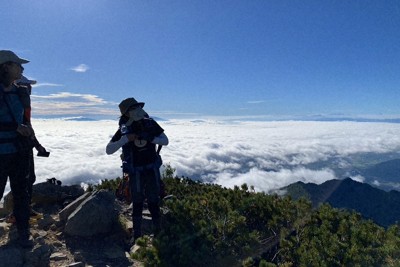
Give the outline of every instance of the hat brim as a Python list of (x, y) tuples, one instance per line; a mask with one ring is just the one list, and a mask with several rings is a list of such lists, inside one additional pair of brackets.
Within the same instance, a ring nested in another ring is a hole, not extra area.
[(38, 82), (33, 80), (29, 80), (27, 81), (17, 81), (17, 84), (24, 85), (34, 85)]
[(132, 107), (137, 107), (138, 106), (142, 108), (144, 107), (145, 103), (141, 102), (137, 102), (139, 103), (136, 103), (130, 106), (129, 107), (128, 109)]
[(19, 58), (19, 62), (16, 63), (25, 64), (30, 62), (30, 61), (25, 59)]
[(145, 104), (146, 103), (141, 102), (137, 102), (139, 103), (136, 103), (132, 105), (131, 105), (127, 108), (125, 110), (121, 110), (121, 114), (125, 114), (130, 108), (140, 106), (138, 107), (143, 108)]
[(21, 79), (17, 80), (16, 82), (17, 84), (26, 85), (33, 85), (37, 83), (37, 81), (35, 80), (31, 80), (22, 75)]

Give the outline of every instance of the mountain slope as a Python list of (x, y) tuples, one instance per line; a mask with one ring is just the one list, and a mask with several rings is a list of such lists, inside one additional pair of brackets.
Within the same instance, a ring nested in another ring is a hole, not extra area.
[(382, 180), (389, 182), (399, 182), (400, 180), (400, 159), (392, 159), (394, 160), (390, 160), (383, 162), (377, 164), (364, 170), (363, 171), (363, 176), (368, 177), (366, 178)]
[(314, 207), (325, 202), (337, 208), (343, 208), (355, 210), (360, 213), (365, 217), (372, 220), (381, 225), (386, 227), (400, 221), (400, 192), (396, 191), (385, 192), (385, 191), (375, 188), (368, 184), (357, 182), (349, 178), (342, 180), (330, 180), (320, 185), (312, 184), (313, 183), (306, 184), (302, 182), (298, 182), (283, 188), (292, 198), (297, 199), (301, 197), (305, 197), (311, 200)]

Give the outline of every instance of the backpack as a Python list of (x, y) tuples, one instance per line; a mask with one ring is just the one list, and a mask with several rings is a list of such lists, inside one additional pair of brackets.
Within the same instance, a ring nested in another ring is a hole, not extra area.
[[(129, 204), (132, 202), (132, 197), (130, 188), (129, 175), (127, 172), (123, 172), (123, 176), (120, 182), (119, 183), (117, 188), (115, 192), (116, 198), (121, 201), (123, 201)], [(165, 184), (161, 178), (159, 182), (160, 184), (160, 191), (159, 195), (162, 200), (167, 195), (165, 187)], [(160, 144), (157, 149), (157, 154), (160, 158), (161, 160), (161, 156), (159, 154), (161, 150), (162, 146)], [(121, 160), (123, 157), (123, 155), (121, 155)], [(162, 165), (162, 160), (161, 163)]]
[(116, 198), (121, 201), (123, 201), (129, 204), (130, 204), (132, 200), (130, 187), (129, 182), (129, 176), (127, 173), (123, 173), (123, 176), (120, 182), (119, 183), (117, 188), (115, 192)]

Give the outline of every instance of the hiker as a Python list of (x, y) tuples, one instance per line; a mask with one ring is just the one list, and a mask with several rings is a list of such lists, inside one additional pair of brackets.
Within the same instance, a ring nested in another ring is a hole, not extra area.
[[(36, 81), (27, 79), (26, 77), (22, 75), (21, 79), (16, 80), (15, 83), (18, 89), (17, 92), (24, 109), (24, 123), (32, 128), (31, 119), (31, 101), (30, 97), (31, 93), (32, 85), (37, 83)], [(36, 179), (34, 163), (33, 149), (29, 151), (29, 171), (27, 187), (29, 198), (29, 204), (31, 204), (32, 197), (33, 185), (35, 183)], [(37, 156), (43, 156), (48, 157), (49, 153), (39, 142), (34, 134), (31, 136), (32, 144), (38, 152)], [(43, 215), (36, 211), (30, 206), (30, 217), (38, 218)], [(8, 223), (15, 223), (16, 219), (13, 213), (12, 213), (7, 216), (6, 221)]]
[(119, 104), (121, 115), (119, 122), (119, 128), (107, 145), (106, 150), (106, 154), (112, 154), (122, 147), (124, 157), (123, 162), (123, 171), (129, 174), (129, 180), (131, 191), (132, 201), (133, 236), (131, 242), (134, 243), (136, 239), (142, 236), (141, 226), (143, 206), (144, 200), (147, 199), (148, 207), (152, 217), (154, 235), (160, 231), (161, 224), (159, 201), (160, 203), (160, 171), (159, 169), (162, 164), (161, 159), (156, 150), (156, 145), (168, 145), (168, 139), (163, 130), (153, 119), (149, 118), (147, 114), (143, 109), (145, 103), (141, 102), (137, 102), (134, 98), (127, 98)]
[[(24, 108), (24, 118), (27, 124), (32, 127), (31, 120), (31, 101), (30, 97), (33, 84), (36, 84), (36, 81), (27, 79), (26, 77), (22, 75), (21, 79), (17, 80), (16, 83), (18, 86), (18, 93)], [(35, 183), (36, 179), (34, 161), (33, 148), (29, 154), (30, 161), (28, 181), (28, 186), (29, 202), (31, 205), (33, 184)], [(45, 148), (40, 144), (35, 135), (32, 135), (32, 141), (34, 146), (37, 151), (37, 156), (49, 157), (49, 152), (47, 152)], [(34, 211), (31, 207), (31, 216), (36, 216), (40, 213)]]
[(32, 150), (30, 138), (34, 133), (32, 128), (28, 125), (24, 123), (24, 109), (22, 104), (18, 95), (18, 88), (14, 82), (20, 78), (24, 69), (21, 64), (29, 63), (28, 60), (20, 58), (13, 52), (9, 50), (0, 50), (0, 181), (1, 189), (0, 196), (2, 197), (4, 193), (4, 188), (9, 177), (11, 190), (14, 202), (13, 212), (16, 219), (16, 225), (18, 233), (18, 242), (23, 247), (29, 247), (33, 245), (30, 239), (29, 222), (29, 197), (27, 189), (29, 170), (29, 151)]

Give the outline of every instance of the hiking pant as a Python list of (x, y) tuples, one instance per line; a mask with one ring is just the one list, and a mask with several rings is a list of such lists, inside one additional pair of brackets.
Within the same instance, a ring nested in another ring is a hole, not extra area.
[(33, 185), (35, 183), (36, 179), (34, 161), (34, 157), (33, 150), (31, 150), (29, 156), (29, 171), (27, 187), (29, 198), (29, 203), (31, 204), (32, 197)]
[(30, 161), (29, 160), (29, 153), (15, 153), (11, 154), (4, 154), (0, 155), (0, 176), (1, 196), (3, 196), (8, 177), (10, 181), (10, 185), (14, 203), (13, 212), (16, 219), (16, 225), (19, 233), (28, 231), (29, 227), (29, 216), (30, 212), (29, 205), (29, 197), (27, 189), (29, 170)]
[(129, 174), (133, 208), (132, 213), (134, 236), (135, 238), (141, 236), (141, 228), (143, 205), (144, 200), (147, 199), (148, 207), (152, 217), (152, 221), (155, 229), (155, 231), (159, 231), (160, 225), (160, 209), (159, 204), (160, 182), (160, 176), (159, 167), (153, 167), (147, 168), (142, 167), (140, 168), (134, 168)]

